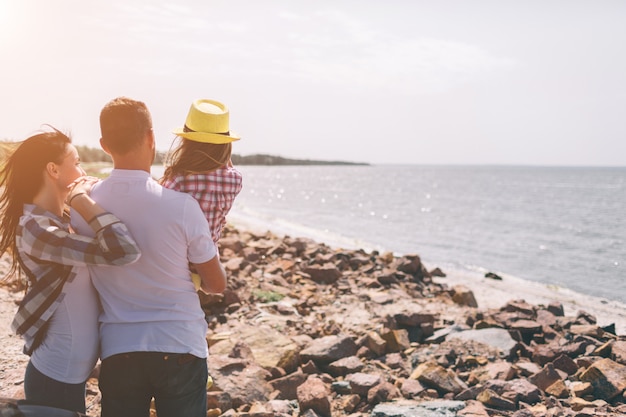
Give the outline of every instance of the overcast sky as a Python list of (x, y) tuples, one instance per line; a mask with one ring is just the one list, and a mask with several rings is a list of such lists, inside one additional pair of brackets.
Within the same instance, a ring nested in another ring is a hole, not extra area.
[(109, 100), (122, 94), (145, 102), (152, 112), (158, 149), (167, 150), (174, 137), (170, 130), (183, 124), (192, 99), (214, 98), (230, 106), (231, 129), (243, 137), (233, 145), (235, 154), (265, 153), (295, 158), (356, 161), (373, 163), (580, 165), (626, 166), (626, 0), (550, 1), (416, 1), (170, 0), (0, 0), (0, 139), (22, 140), (48, 123), (72, 133), (75, 144), (98, 147), (100, 109)]

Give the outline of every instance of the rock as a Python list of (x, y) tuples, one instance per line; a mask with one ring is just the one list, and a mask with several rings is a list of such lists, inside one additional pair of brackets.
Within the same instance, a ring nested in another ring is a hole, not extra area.
[(515, 377), (516, 372), (512, 364), (508, 362), (500, 361), (498, 362), (490, 363), (484, 368), (487, 372), (489, 379), (498, 379), (507, 381)]
[(267, 403), (268, 412), (272, 413), (274, 417), (289, 417), (293, 416), (298, 406), (295, 406), (293, 401), (281, 400), (272, 400)]
[(514, 393), (517, 400), (529, 404), (535, 404), (541, 400), (541, 393), (538, 387), (533, 384), (525, 379), (514, 379), (507, 382), (505, 386), (506, 390)]
[(378, 333), (374, 332), (369, 332), (366, 337), (363, 344), (378, 357), (383, 355), (386, 350), (386, 342)]
[(566, 398), (569, 396), (569, 392), (563, 380), (557, 380), (552, 384), (545, 389), (546, 394), (551, 395), (557, 398)]
[(468, 330), (467, 328), (459, 325), (452, 325), (438, 330), (433, 333), (430, 337), (426, 338), (425, 342), (430, 343), (440, 343), (446, 339), (450, 335)]
[(327, 368), (329, 373), (334, 376), (345, 376), (346, 374), (358, 372), (363, 369), (364, 365), (362, 361), (356, 356), (351, 356), (344, 358), (340, 359), (329, 364)]
[(212, 343), (210, 351), (211, 355), (231, 354), (237, 343), (244, 342), (249, 348), (256, 362), (263, 367), (283, 367), (289, 370), (296, 370), (298, 358), (296, 354), (299, 349), (297, 344), (293, 340), (282, 333), (269, 326), (264, 325), (254, 326), (244, 324), (240, 324), (227, 333), (222, 333), (219, 340)]
[(308, 375), (300, 370), (280, 378), (274, 379), (268, 383), (272, 387), (273, 391), (278, 391), (279, 395), (274, 398), (281, 400), (293, 400), (297, 399), (297, 388), (307, 380)]
[(509, 410), (515, 410), (516, 408), (515, 404), (511, 401), (505, 399), (496, 394), (493, 390), (486, 389), (477, 396), (477, 400), (483, 404), (490, 407), (498, 409)]
[(430, 275), (423, 265), (419, 256), (414, 254), (410, 255), (406, 255), (400, 258), (398, 261), (397, 269), (402, 272), (406, 273), (415, 277), (416, 279), (421, 280), (427, 277), (430, 277)]
[(431, 401), (418, 403), (416, 402), (392, 403), (385, 403), (376, 405), (372, 411), (370, 417), (398, 417), (402, 416), (411, 417), (448, 417), (453, 416), (459, 411), (465, 408), (465, 403), (461, 401), (447, 401)]
[(301, 360), (304, 362), (311, 360), (319, 364), (323, 364), (325, 365), (343, 358), (356, 355), (357, 347), (353, 339), (346, 335), (331, 335), (314, 340), (304, 349), (300, 353)]
[(418, 397), (426, 388), (417, 380), (411, 378), (403, 380), (401, 387), (401, 393), (405, 398), (410, 399)]
[(620, 364), (610, 359), (606, 358), (596, 362), (584, 372), (580, 376), (580, 380), (591, 383), (594, 389), (594, 395), (598, 398), (606, 400), (610, 400), (622, 394), (626, 387), (626, 366)]
[(521, 376), (527, 377), (540, 371), (542, 367), (537, 364), (538, 363), (521, 361), (515, 364), (516, 368), (517, 366), (518, 371)]
[(540, 389), (544, 391), (550, 386), (556, 382), (561, 381), (561, 377), (554, 367), (552, 363), (548, 363), (541, 371), (529, 377), (528, 380), (535, 385)]
[(526, 316), (526, 317), (531, 318), (535, 315), (536, 308), (534, 306), (522, 299), (515, 300), (511, 300), (506, 303), (502, 309), (502, 310), (510, 312), (519, 312)]
[(551, 312), (553, 314), (558, 317), (560, 316), (560, 317), (564, 316), (564, 311), (563, 304), (557, 301), (551, 301), (547, 307), (547, 310)]
[(232, 401), (231, 397), (227, 392), (219, 391), (207, 391), (207, 409), (219, 409), (223, 411), (228, 410), (232, 408)]
[(341, 404), (342, 409), (346, 412), (348, 413), (352, 413), (357, 407), (361, 401), (361, 397), (359, 395), (355, 394), (349, 394), (351, 395), (346, 395), (342, 397)]
[(307, 267), (303, 269), (303, 272), (309, 276), (315, 282), (319, 284), (332, 284), (336, 282), (342, 276), (342, 272), (333, 264), (327, 264), (322, 266), (316, 265), (312, 265)]
[(350, 383), (347, 381), (336, 381), (331, 384), (331, 391), (341, 395), (345, 395), (350, 394), (352, 393), (352, 389)]
[(502, 280), (502, 277), (492, 272), (489, 272), (485, 273), (484, 277), (487, 278), (495, 280)]
[(404, 329), (390, 329), (381, 334), (382, 339), (386, 341), (386, 351), (390, 353), (404, 351), (410, 347), (410, 343), (408, 335), (408, 331)]
[(475, 297), (473, 293), (470, 289), (465, 286), (461, 285), (457, 285), (452, 288), (453, 291), (452, 300), (456, 303), (463, 306), (474, 307), (478, 307)]
[(593, 392), (593, 387), (590, 382), (573, 381), (569, 387), (571, 392), (573, 396), (578, 397), (583, 397)]
[(346, 377), (346, 381), (349, 382), (353, 393), (357, 394), (364, 398), (367, 398), (368, 392), (369, 390), (380, 383), (381, 379), (380, 375), (369, 374), (368, 373), (356, 373), (350, 374)]
[(433, 277), (446, 277), (446, 275), (438, 266), (430, 271), (430, 275)]
[(504, 357), (511, 357), (517, 346), (517, 342), (512, 338), (507, 330), (496, 328), (485, 328), (487, 329), (473, 330), (469, 330), (450, 334), (446, 337), (446, 341), (452, 338), (463, 340), (471, 340), (482, 343), (500, 350), (503, 353)]
[(466, 407), (460, 410), (455, 414), (459, 417), (490, 417), (482, 403), (478, 401), (471, 400), (466, 402)]
[(312, 410), (317, 414), (321, 416), (330, 417), (331, 415), (330, 391), (324, 382), (320, 379), (311, 375), (306, 381), (297, 388), (297, 398), (301, 414), (305, 410)]
[(397, 398), (401, 397), (401, 394), (397, 387), (390, 383), (385, 381), (383, 381), (369, 390), (367, 394), (367, 402), (372, 405), (374, 405), (383, 402), (387, 402)]
[(532, 353), (532, 361), (542, 366), (556, 359), (560, 355), (559, 348), (560, 347), (549, 344), (547, 345), (537, 345), (533, 348)]
[(431, 363), (425, 363), (418, 366), (410, 376), (411, 379), (416, 379), (421, 383), (438, 391), (444, 393), (452, 393), (457, 394), (467, 388), (467, 386), (464, 382), (460, 380), (456, 374), (450, 370)]
[(553, 364), (555, 368), (564, 371), (568, 375), (572, 375), (577, 372), (579, 368), (577, 364), (569, 356), (565, 355), (561, 355), (555, 359), (554, 358)]
[(230, 358), (226, 355), (215, 355), (211, 355), (211, 360), (207, 361), (209, 369), (209, 373), (213, 378), (216, 390), (226, 392), (230, 395), (233, 409), (245, 404), (249, 404), (258, 401), (267, 401), (272, 390), (266, 380), (270, 375), (268, 371), (258, 365), (257, 363), (235, 358)]
[(620, 364), (626, 365), (626, 341), (622, 340), (618, 340), (613, 342), (611, 346), (611, 359)]
[(582, 335), (597, 338), (603, 337), (604, 331), (601, 327), (594, 324), (585, 324), (583, 325), (573, 325), (568, 329), (571, 334), (578, 335)]

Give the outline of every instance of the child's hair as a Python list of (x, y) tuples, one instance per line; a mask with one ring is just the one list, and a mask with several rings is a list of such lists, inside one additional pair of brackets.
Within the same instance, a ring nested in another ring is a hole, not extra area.
[(184, 176), (192, 174), (214, 171), (226, 165), (230, 160), (232, 149), (232, 143), (218, 144), (197, 142), (179, 137), (180, 143), (166, 158), (166, 167), (163, 178), (169, 179), (179, 175)]
[(4, 279), (12, 277), (18, 269), (18, 257), (16, 245), (16, 236), (19, 220), (23, 213), (24, 204), (33, 203), (34, 198), (44, 185), (44, 173), (49, 162), (62, 163), (64, 157), (68, 151), (67, 147), (71, 142), (71, 137), (50, 126), (53, 131), (39, 133), (19, 143), (3, 157), (3, 163), (0, 169), (0, 188), (2, 192), (0, 196), (0, 256), (8, 252), (12, 260), (11, 267)]

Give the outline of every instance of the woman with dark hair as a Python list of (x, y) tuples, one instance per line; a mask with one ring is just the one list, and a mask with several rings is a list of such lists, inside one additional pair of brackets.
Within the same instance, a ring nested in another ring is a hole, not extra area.
[[(25, 339), (24, 352), (31, 357), (26, 369), (24, 384), (26, 400), (37, 404), (85, 413), (85, 384), (98, 359), (99, 347), (98, 329), (99, 301), (89, 277), (88, 265), (125, 265), (135, 261), (141, 256), (138, 248), (125, 225), (117, 218), (100, 207), (88, 196), (91, 188), (97, 179), (86, 177), (76, 149), (68, 136), (52, 127), (52, 131), (41, 132), (21, 142), (7, 154), (0, 172), (0, 255), (8, 253), (12, 262), (7, 278), (13, 278), (19, 271), (26, 276), (28, 288), (12, 323), (12, 329)], [(73, 233), (69, 225), (69, 206), (87, 219), (95, 234), (93, 238)]]

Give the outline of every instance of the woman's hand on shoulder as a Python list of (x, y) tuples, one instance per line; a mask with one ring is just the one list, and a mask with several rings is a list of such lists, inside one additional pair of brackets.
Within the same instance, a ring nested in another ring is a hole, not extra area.
[(66, 198), (65, 202), (69, 207), (73, 198), (83, 194), (89, 195), (90, 192), (93, 186), (101, 180), (96, 177), (87, 176), (83, 176), (78, 178), (70, 184), (68, 186), (69, 192)]

